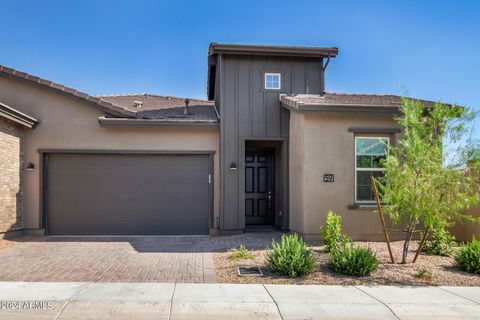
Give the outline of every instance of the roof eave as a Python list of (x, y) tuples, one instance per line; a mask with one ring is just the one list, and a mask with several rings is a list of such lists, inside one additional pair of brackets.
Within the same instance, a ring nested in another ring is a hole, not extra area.
[(289, 104), (282, 101), (281, 106), (293, 112), (306, 113), (338, 114), (396, 114), (400, 111), (399, 107), (391, 106), (382, 106), (360, 105), (322, 105), (304, 104), (298, 103), (294, 105)]
[(86, 102), (102, 110), (109, 114), (117, 116), (130, 117), (135, 118), (135, 112), (127, 110), (119, 106), (105, 101), (98, 98), (77, 90), (33, 75), (0, 65), (0, 76), (16, 79), (22, 81), (38, 86), (49, 89), (80, 101)]
[(39, 122), (38, 120), (23, 113), (16, 110), (9, 106), (5, 104), (0, 102), (0, 116), (4, 118), (8, 119), (25, 127), (32, 129), (34, 129)]
[(311, 57), (329, 57), (333, 58), (337, 56), (338, 52), (338, 48), (332, 47), (331, 48), (315, 47), (287, 46), (265, 45), (230, 44), (216, 43), (214, 42), (210, 44), (209, 51), (209, 55), (220, 54), (254, 55), (284, 56)]

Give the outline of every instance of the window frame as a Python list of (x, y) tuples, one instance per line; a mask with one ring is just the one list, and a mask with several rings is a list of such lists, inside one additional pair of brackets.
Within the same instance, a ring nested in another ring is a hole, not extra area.
[(357, 197), (357, 172), (360, 171), (381, 171), (383, 172), (387, 170), (384, 168), (358, 168), (357, 165), (357, 142), (359, 139), (376, 140), (385, 139), (387, 142), (387, 156), (390, 144), (390, 137), (388, 136), (355, 136), (354, 149), (354, 182), (355, 180), (354, 187), (354, 197), (355, 203), (364, 204), (374, 204), (376, 200), (358, 200)]
[[(264, 75), (264, 89), (267, 90), (281, 90), (282, 88), (282, 74), (279, 72), (265, 72)], [(278, 76), (278, 84), (279, 84), (278, 88), (268, 88), (267, 85), (267, 76)]]

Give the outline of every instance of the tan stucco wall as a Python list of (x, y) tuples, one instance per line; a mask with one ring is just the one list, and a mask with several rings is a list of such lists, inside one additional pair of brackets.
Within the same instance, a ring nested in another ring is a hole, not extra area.
[[(397, 127), (391, 116), (373, 116), (324, 115), (302, 114), (292, 112), (290, 127), (290, 180), (292, 184), (290, 190), (290, 229), (303, 234), (308, 238), (319, 238), (319, 228), (325, 222), (326, 212), (330, 209), (343, 216), (343, 231), (354, 239), (363, 240), (381, 240), (383, 235), (378, 215), (371, 210), (361, 209), (348, 209), (348, 205), (354, 205), (355, 158), (354, 160), (355, 134), (349, 131), (349, 127), (368, 127), (387, 128)], [(330, 183), (323, 182), (324, 173), (334, 173), (336, 182)], [(396, 135), (388, 135), (394, 143)]]
[(32, 162), (36, 165), (35, 171), (27, 172), (25, 176), (24, 207), (24, 227), (35, 229), (40, 227), (39, 194), (40, 196), (39, 167), (40, 157), (37, 149), (88, 149), (111, 150), (165, 150), (215, 151), (214, 162), (214, 223), (217, 219), (219, 207), (219, 168), (218, 153), (219, 137), (218, 128), (198, 129), (155, 128), (141, 129), (100, 128), (98, 121), (98, 117), (104, 114), (101, 110), (85, 103), (43, 88), (38, 87), (13, 79), (0, 77), (0, 101), (17, 109), (39, 120), (39, 126), (25, 133), (25, 163)]

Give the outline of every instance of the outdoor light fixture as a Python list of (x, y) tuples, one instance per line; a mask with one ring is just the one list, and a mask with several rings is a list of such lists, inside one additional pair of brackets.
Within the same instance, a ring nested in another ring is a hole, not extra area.
[(237, 170), (237, 165), (235, 161), (232, 161), (230, 165), (230, 168), (229, 169), (233, 171), (236, 170)]
[(33, 163), (31, 162), (29, 162), (26, 168), (27, 171), (33, 171), (35, 167)]

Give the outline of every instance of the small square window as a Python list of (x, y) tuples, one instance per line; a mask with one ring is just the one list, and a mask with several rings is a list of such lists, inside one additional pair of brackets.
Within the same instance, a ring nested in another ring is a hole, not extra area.
[(272, 90), (280, 90), (281, 88), (281, 74), (279, 73), (265, 73), (265, 89)]

